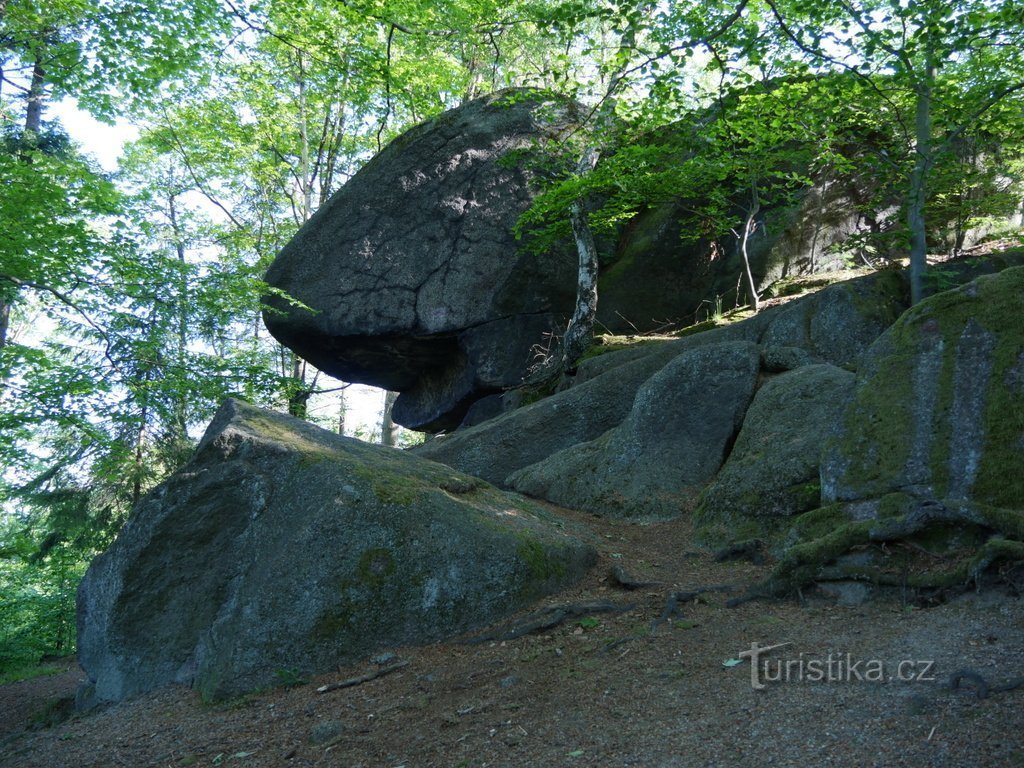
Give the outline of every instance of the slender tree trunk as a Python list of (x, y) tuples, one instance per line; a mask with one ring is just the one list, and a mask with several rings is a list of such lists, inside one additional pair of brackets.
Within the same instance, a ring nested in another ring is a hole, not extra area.
[(312, 214), (312, 197), (313, 193), (311, 179), (310, 153), (308, 125), (306, 86), (304, 65), (300, 54), (298, 60), (298, 98), (300, 139), (301, 143), (300, 152), (300, 165), (299, 176), (301, 188), (301, 223), (308, 221)]
[(10, 304), (6, 299), (0, 296), (0, 349), (3, 349), (7, 343), (8, 332), (10, 320), (10, 313), (11, 309)]
[[(587, 217), (584, 201), (578, 198), (570, 205), (570, 220), (578, 254), (577, 302), (574, 313), (568, 325), (563, 339), (560, 364), (563, 370), (571, 368), (593, 341), (593, 329), (598, 303), (597, 287), (599, 268), (599, 259), (596, 244)], [(600, 154), (596, 147), (589, 147), (577, 167), (577, 174), (584, 177), (596, 167)]]
[(134, 509), (141, 497), (142, 491), (142, 481), (145, 453), (145, 444), (148, 416), (148, 406), (144, 405), (141, 412), (139, 426), (136, 437), (136, 442), (134, 458), (134, 475), (132, 484), (131, 507)]
[(757, 226), (757, 215), (760, 209), (760, 202), (756, 182), (752, 186), (752, 204), (744, 223), (741, 239), (741, 250), (752, 306), (756, 314), (760, 308), (760, 302), (755, 281), (753, 276), (749, 254), (749, 241)]
[(32, 75), (26, 101), (26, 117), (24, 127), (27, 140), (32, 136), (38, 136), (41, 128), (42, 114), (45, 97), (45, 81), (46, 73), (43, 58), (45, 48), (41, 46), (36, 52), (34, 61)]
[[(168, 199), (168, 213), (174, 239), (174, 247), (180, 270), (177, 303), (177, 336), (176, 363), (183, 375), (187, 365), (188, 315), (189, 304), (186, 253), (183, 234), (178, 220), (175, 195), (171, 193)], [(173, 407), (176, 433), (175, 439), (183, 441), (187, 439), (187, 403), (183, 393), (177, 393), (175, 398)]]
[(392, 419), (392, 412), (394, 405), (399, 393), (388, 391), (385, 395), (384, 405), (382, 413), (381, 424), (381, 444), (385, 446), (394, 447), (396, 440), (396, 430), (395, 425)]
[[(23, 146), (20, 155), (21, 161), (28, 163), (32, 161), (27, 147), (34, 144), (41, 128), (43, 104), (45, 97), (45, 67), (43, 61), (44, 47), (40, 46), (35, 55), (29, 89), (27, 94)], [(13, 299), (12, 295), (0, 296), (0, 350), (7, 345)], [(0, 20), (4, 17), (6, 10), (6, 0), (0, 0)], [(17, 286), (11, 288), (12, 294), (17, 292)]]
[(338, 434), (344, 436), (346, 427), (346, 415), (347, 407), (345, 390), (341, 390), (338, 394), (338, 424), (337, 428)]
[(923, 297), (924, 289), (923, 278), (927, 268), (927, 244), (925, 210), (927, 190), (927, 177), (931, 162), (931, 135), (932, 123), (931, 114), (932, 90), (936, 72), (935, 65), (929, 53), (921, 81), (916, 86), (915, 145), (915, 162), (911, 175), (907, 201), (907, 223), (910, 236), (910, 283), (912, 304), (917, 304)]

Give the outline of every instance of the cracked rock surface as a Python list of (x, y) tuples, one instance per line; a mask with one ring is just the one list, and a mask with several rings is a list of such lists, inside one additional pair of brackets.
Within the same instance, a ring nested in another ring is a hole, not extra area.
[(528, 90), (506, 90), (462, 105), (406, 132), (366, 165), (305, 224), (268, 269), (266, 282), (307, 306), (308, 310), (274, 297), (265, 320), (274, 337), (337, 378), (400, 391), (393, 416), (400, 425), (422, 429), (442, 429), (457, 425), (470, 404), (482, 395), (519, 382), (530, 363), (531, 348), (570, 314), (575, 296), (575, 258), (570, 251), (530, 254), (512, 234), (515, 222), (537, 194), (528, 161), (534, 146), (557, 138), (575, 124), (574, 106)]

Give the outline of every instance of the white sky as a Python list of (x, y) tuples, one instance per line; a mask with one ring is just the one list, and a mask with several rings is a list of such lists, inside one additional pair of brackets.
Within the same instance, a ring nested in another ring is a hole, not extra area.
[[(100, 122), (78, 108), (75, 99), (67, 98), (59, 102), (48, 104), (47, 119), (59, 119), (70, 136), (80, 144), (85, 153), (92, 156), (105, 171), (112, 173), (116, 171), (125, 144), (139, 138), (139, 130), (135, 126), (121, 120), (112, 126)], [(352, 385), (346, 391), (346, 434), (353, 435), (358, 433), (368, 438), (375, 432), (379, 435), (380, 421), (385, 395), (384, 390), (364, 385)], [(324, 395), (313, 399), (309, 404), (310, 417), (326, 421), (333, 425), (337, 424), (338, 408), (337, 397)], [(322, 388), (329, 389), (339, 386), (340, 382), (322, 375), (320, 379)]]

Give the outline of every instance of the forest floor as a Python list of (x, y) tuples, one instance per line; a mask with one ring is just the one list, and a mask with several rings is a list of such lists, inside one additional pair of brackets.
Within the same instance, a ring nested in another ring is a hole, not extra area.
[[(1002, 591), (969, 592), (932, 607), (917, 607), (893, 595), (845, 608), (816, 591), (793, 601), (751, 602), (729, 609), (725, 601), (765, 575), (767, 569), (747, 563), (714, 563), (707, 553), (694, 551), (686, 521), (645, 525), (618, 523), (566, 512), (588, 526), (600, 541), (601, 559), (585, 581), (535, 607), (601, 600), (634, 607), (617, 613), (588, 613), (546, 630), (510, 640), (393, 649), (382, 665), (409, 664), (360, 685), (318, 694), (317, 687), (383, 669), (374, 661), (218, 704), (204, 704), (192, 689), (166, 688), (97, 711), (61, 718), (82, 674), (77, 670), (0, 687), (0, 767), (116, 766), (341, 766), (366, 768), (484, 766), (1024, 766), (1024, 687), (982, 697), (973, 678), (954, 691), (949, 677), (967, 667), (995, 686), (1024, 674), (1024, 600)], [(789, 644), (765, 654), (769, 675), (784, 678), (754, 690), (750, 660), (734, 661), (753, 644)], [(736, 593), (713, 591), (679, 605), (676, 614), (653, 628), (673, 591), (734, 584)], [(615, 566), (650, 585), (629, 591), (610, 575)]]

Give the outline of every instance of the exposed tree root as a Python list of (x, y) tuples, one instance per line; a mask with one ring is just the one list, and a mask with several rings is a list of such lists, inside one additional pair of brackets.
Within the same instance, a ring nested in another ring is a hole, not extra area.
[(963, 669), (956, 672), (951, 676), (949, 685), (953, 691), (965, 688), (964, 683), (971, 683), (977, 698), (982, 699), (988, 698), (991, 694), (1005, 692), (1024, 687), (1024, 677), (1019, 677), (999, 685), (991, 685), (983, 676), (971, 669)]
[[(801, 587), (813, 582), (841, 580), (860, 580), (879, 585), (919, 589), (953, 587), (979, 583), (981, 577), (996, 561), (1024, 561), (1024, 514), (1018, 511), (961, 501), (944, 502), (915, 500), (894, 495), (889, 500), (899, 504), (904, 512), (879, 519), (853, 521), (839, 526), (825, 535), (791, 546), (781, 558), (768, 579), (750, 589), (747, 594), (728, 602), (731, 608), (753, 599), (779, 597), (798, 592)], [(991, 532), (991, 537), (972, 552), (971, 556), (943, 562), (944, 568), (930, 568), (914, 573), (895, 573), (879, 566), (836, 562), (837, 558), (855, 548), (897, 542), (920, 534), (931, 528), (951, 525), (969, 526)]]
[(690, 602), (704, 594), (712, 592), (729, 592), (734, 591), (734, 587), (730, 585), (716, 585), (689, 591), (676, 591), (669, 594), (662, 612), (660, 616), (651, 623), (650, 634), (654, 634), (657, 628), (677, 612), (679, 605)]
[(553, 606), (526, 616), (521, 622), (513, 625), (506, 625), (495, 630), (469, 639), (463, 642), (472, 645), (493, 641), (507, 641), (532, 633), (546, 630), (556, 626), (568, 619), (597, 613), (624, 612), (634, 609), (635, 604), (622, 605), (599, 601), (597, 602), (572, 603)]
[(714, 562), (724, 562), (738, 560), (746, 560), (756, 565), (762, 565), (767, 561), (764, 541), (760, 539), (752, 539), (731, 544), (715, 552), (713, 558)]

